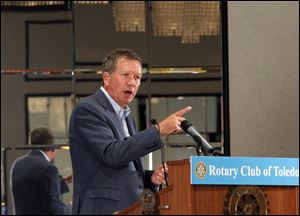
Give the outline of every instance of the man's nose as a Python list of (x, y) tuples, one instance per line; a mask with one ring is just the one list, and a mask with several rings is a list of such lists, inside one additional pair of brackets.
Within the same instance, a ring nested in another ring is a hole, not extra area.
[(135, 86), (136, 84), (134, 77), (135, 76), (129, 76), (127, 84), (130, 85)]

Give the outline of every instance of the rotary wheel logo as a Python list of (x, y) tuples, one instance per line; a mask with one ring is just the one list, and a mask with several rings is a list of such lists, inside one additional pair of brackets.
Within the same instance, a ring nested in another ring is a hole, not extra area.
[(226, 214), (233, 215), (267, 215), (269, 212), (268, 206), (267, 195), (260, 187), (256, 186), (236, 186), (238, 187), (234, 187), (230, 188), (230, 190), (226, 195), (225, 204), (225, 208), (224, 210)]
[(145, 189), (142, 194), (141, 197), (142, 207), (143, 205), (144, 210), (149, 211), (153, 210), (156, 204), (156, 200), (155, 195), (150, 189)]
[(196, 176), (201, 179), (203, 179), (205, 176), (207, 172), (206, 165), (202, 162), (198, 162), (196, 165), (195, 172)]

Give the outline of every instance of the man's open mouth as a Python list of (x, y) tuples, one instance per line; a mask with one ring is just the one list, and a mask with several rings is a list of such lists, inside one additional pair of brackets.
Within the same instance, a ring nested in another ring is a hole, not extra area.
[(130, 96), (134, 93), (133, 92), (129, 90), (128, 90), (124, 92), (126, 94), (124, 95)]

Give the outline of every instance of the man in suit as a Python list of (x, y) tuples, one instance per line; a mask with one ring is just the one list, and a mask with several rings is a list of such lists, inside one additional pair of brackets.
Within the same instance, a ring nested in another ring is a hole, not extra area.
[[(65, 179), (60, 179), (58, 170), (51, 162), (55, 156), (56, 150), (50, 147), (46, 147), (39, 150), (33, 150), (16, 160), (13, 165), (11, 171), (11, 186), (14, 204), (14, 210), (17, 215), (54, 215), (71, 214), (70, 209), (61, 201), (60, 196), (61, 193), (69, 191), (68, 187), (65, 183), (70, 182), (70, 175)], [(32, 145), (39, 145), (54, 144), (54, 138), (51, 131), (48, 128), (40, 127), (33, 130), (30, 135)]]
[(73, 198), (73, 214), (111, 214), (127, 207), (139, 199), (145, 187), (153, 189), (164, 182), (164, 170), (162, 165), (158, 166), (154, 171), (144, 171), (140, 158), (161, 147), (160, 135), (165, 135), (177, 133), (181, 131), (180, 124), (184, 119), (182, 115), (191, 110), (190, 106), (183, 109), (169, 116), (158, 124), (137, 133), (135, 129), (135, 125), (129, 109), (128, 105), (134, 98), (140, 85), (142, 74), (142, 66), (141, 59), (134, 51), (126, 49), (118, 49), (111, 52), (103, 61), (103, 85), (96, 93), (81, 100), (74, 109), (70, 121), (70, 128), (69, 132), (70, 150), (72, 162), (74, 183)]

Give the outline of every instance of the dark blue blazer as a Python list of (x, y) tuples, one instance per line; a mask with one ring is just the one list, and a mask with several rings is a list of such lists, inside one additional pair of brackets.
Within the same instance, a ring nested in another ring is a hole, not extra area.
[(14, 201), (15, 213), (18, 215), (51, 215), (56, 214), (58, 215), (71, 213), (69, 209), (60, 199), (60, 182), (58, 170), (55, 166), (48, 161), (40, 151), (33, 150), (27, 154), (17, 159), (12, 166), (11, 175), (12, 192)]
[[(73, 111), (70, 122), (69, 140), (73, 171), (73, 214), (109, 214), (124, 209), (139, 199), (142, 191), (145, 187), (149, 188), (153, 187), (150, 180), (152, 172), (144, 171), (140, 158), (155, 150), (160, 149), (160, 134), (156, 127), (153, 126), (136, 134), (133, 117), (129, 115), (126, 120), (131, 137), (125, 138), (124, 131), (121, 122), (118, 117), (109, 101), (100, 89), (96, 93), (81, 100)], [(130, 165), (133, 161), (137, 172), (132, 170)]]

